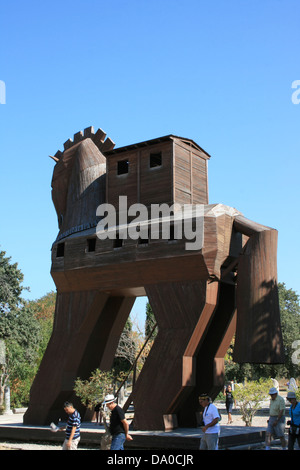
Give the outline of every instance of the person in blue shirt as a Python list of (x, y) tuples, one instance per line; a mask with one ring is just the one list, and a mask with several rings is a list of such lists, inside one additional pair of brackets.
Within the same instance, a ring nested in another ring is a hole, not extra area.
[(66, 431), (65, 439), (63, 445), (62, 450), (76, 450), (78, 446), (80, 439), (80, 435), (81, 417), (78, 411), (74, 408), (73, 404), (69, 402), (64, 402), (64, 410), (68, 416), (68, 420), (66, 426), (59, 429)]
[(292, 420), (287, 422), (290, 426), (288, 438), (288, 450), (293, 450), (296, 439), (300, 449), (300, 403), (297, 402), (296, 393), (290, 390), (287, 395), (287, 399), (291, 404), (289, 411), (289, 414)]

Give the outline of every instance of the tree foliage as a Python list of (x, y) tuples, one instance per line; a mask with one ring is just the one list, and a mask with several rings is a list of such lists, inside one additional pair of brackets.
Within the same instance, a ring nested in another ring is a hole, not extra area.
[(38, 359), (38, 364), (41, 362), (51, 336), (53, 328), (54, 315), (55, 311), (56, 297), (56, 293), (52, 291), (48, 293), (39, 299), (32, 301), (28, 302), (28, 307), (32, 312), (37, 323), (38, 323), (40, 330), (40, 336), (39, 340), (37, 353)]
[[(156, 320), (151, 306), (149, 302), (147, 302), (146, 307), (146, 311), (145, 330), (145, 335), (147, 338), (150, 334), (153, 328), (156, 323)], [(152, 337), (154, 340), (156, 336), (158, 331), (157, 329), (156, 329), (153, 334)]]
[(136, 342), (135, 333), (132, 328), (133, 325), (130, 316), (126, 322), (125, 326), (120, 338), (114, 360), (112, 368), (117, 373), (129, 371), (134, 361), (136, 356), (137, 346)]
[(267, 399), (269, 390), (272, 385), (272, 379), (267, 380), (261, 379), (257, 381), (246, 382), (242, 384), (236, 386), (234, 392), (234, 397), (238, 406), (239, 406), (242, 415), (242, 419), (245, 423), (246, 426), (251, 426), (253, 418), (262, 405), (263, 401)]
[(24, 406), (28, 403), (30, 387), (38, 368), (51, 334), (55, 304), (55, 294), (51, 293), (36, 301), (25, 301), (21, 295), (24, 288), (22, 287), (23, 275), (17, 264), (11, 264), (11, 258), (6, 256), (5, 252), (1, 250), (0, 255), (0, 338), (5, 343), (5, 364), (2, 364), (0, 374), (0, 404), (3, 399), (5, 386), (9, 383), (11, 388), (11, 401), (13, 406)]
[(279, 300), (281, 316), (281, 321), (283, 336), (285, 359), (285, 364), (280, 369), (281, 375), (287, 375), (291, 377), (299, 376), (300, 372), (299, 364), (293, 362), (294, 347), (293, 346), (294, 342), (300, 340), (300, 309), (299, 296), (291, 289), (287, 289), (285, 284), (281, 283), (279, 286)]
[(115, 392), (115, 387), (124, 380), (125, 374), (121, 372), (117, 373), (113, 368), (111, 371), (102, 371), (98, 369), (92, 372), (91, 377), (87, 380), (83, 380), (79, 378), (76, 379), (74, 387), (74, 390), (76, 394), (80, 399), (83, 405), (89, 408), (89, 409), (93, 409), (97, 404), (102, 403), (106, 394)]
[(226, 380), (233, 380), (242, 383), (245, 379), (250, 380), (257, 380), (262, 377), (264, 378), (271, 377), (298, 377), (300, 372), (299, 365), (293, 361), (293, 355), (295, 352), (293, 345), (295, 341), (300, 340), (300, 311), (299, 296), (291, 289), (287, 289), (284, 283), (279, 283), (278, 287), (279, 291), (279, 299), (281, 323), (284, 347), (284, 351), (285, 359), (284, 364), (271, 365), (263, 364), (248, 364), (250, 363), (240, 364), (236, 363), (232, 360), (234, 345), (234, 338), (225, 358), (225, 376)]
[(0, 311), (1, 315), (8, 313), (11, 309), (15, 309), (21, 301), (21, 294), (23, 289), (22, 284), (24, 277), (21, 271), (18, 267), (17, 263), (13, 264), (11, 262), (11, 257), (6, 257), (6, 253), (4, 251), (0, 251)]
[[(11, 401), (14, 406), (25, 406), (28, 404), (30, 388), (38, 369), (51, 335), (53, 324), (53, 319), (55, 307), (55, 293), (50, 293), (36, 301), (24, 302), (20, 306), (18, 310), (11, 311), (9, 317), (9, 333), (5, 338), (6, 350), (6, 370), (11, 388)], [(8, 318), (6, 317), (6, 324)]]

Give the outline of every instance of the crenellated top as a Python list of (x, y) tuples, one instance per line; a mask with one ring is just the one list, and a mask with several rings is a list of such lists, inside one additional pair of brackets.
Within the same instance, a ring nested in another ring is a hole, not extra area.
[(107, 135), (103, 130), (99, 128), (95, 134), (93, 126), (91, 126), (84, 129), (84, 131), (80, 131), (74, 134), (73, 140), (69, 138), (64, 144), (64, 151), (58, 150), (54, 156), (49, 156), (57, 163), (61, 158), (64, 152), (80, 142), (88, 138), (90, 138), (102, 153), (113, 150), (115, 144)]

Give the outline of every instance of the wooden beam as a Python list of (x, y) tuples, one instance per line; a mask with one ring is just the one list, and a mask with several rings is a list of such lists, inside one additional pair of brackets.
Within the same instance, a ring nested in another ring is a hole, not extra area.
[(104, 153), (104, 152), (112, 150), (114, 148), (115, 144), (110, 138), (107, 138), (101, 148), (101, 152)]
[(96, 133), (92, 138), (92, 139), (95, 144), (95, 145), (99, 146), (99, 145), (104, 143), (106, 137), (106, 133), (101, 129), (99, 128)]

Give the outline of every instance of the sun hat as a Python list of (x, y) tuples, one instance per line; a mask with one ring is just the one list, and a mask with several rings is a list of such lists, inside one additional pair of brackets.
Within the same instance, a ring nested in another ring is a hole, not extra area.
[(113, 394), (109, 394), (105, 396), (103, 404), (106, 405), (104, 404), (108, 404), (115, 401), (116, 399)]
[(279, 393), (278, 392), (277, 388), (273, 387), (271, 389), (270, 387), (269, 394), (271, 395)]
[(287, 397), (285, 398), (289, 399), (294, 398), (296, 399), (296, 393), (292, 391), (290, 391), (287, 393)]
[(207, 393), (203, 393), (199, 395), (198, 399), (201, 400), (209, 399), (210, 398), (208, 394)]

